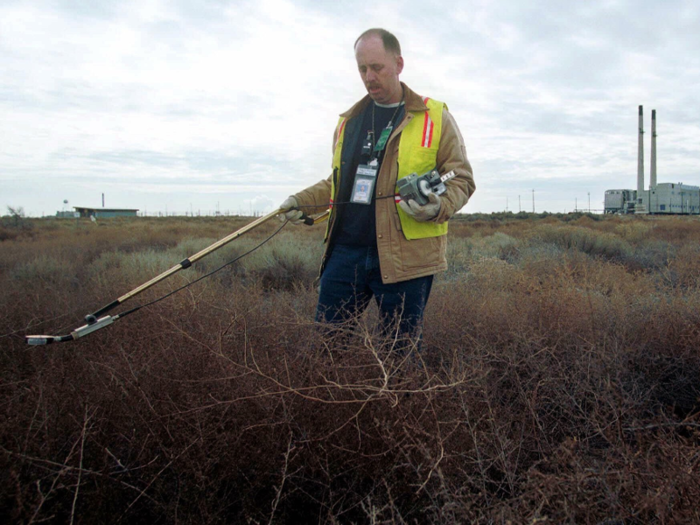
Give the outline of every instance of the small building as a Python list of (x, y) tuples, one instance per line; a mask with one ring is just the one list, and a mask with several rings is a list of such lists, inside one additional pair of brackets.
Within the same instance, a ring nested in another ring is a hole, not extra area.
[(612, 190), (606, 190), (604, 198), (604, 213), (608, 214), (611, 213), (623, 214), (630, 213), (630, 209), (633, 210), (636, 197), (636, 191), (629, 189), (614, 189)]
[(74, 206), (74, 208), (80, 217), (108, 218), (123, 217), (136, 217), (139, 210), (137, 209), (100, 208), (82, 207)]
[(69, 219), (76, 218), (80, 216), (80, 214), (76, 211), (68, 211), (65, 210), (61, 211), (57, 211), (56, 214), (56, 218)]

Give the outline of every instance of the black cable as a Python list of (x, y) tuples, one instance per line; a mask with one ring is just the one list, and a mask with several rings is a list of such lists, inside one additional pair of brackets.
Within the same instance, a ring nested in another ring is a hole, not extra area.
[(51, 319), (47, 319), (45, 320), (39, 321), (34, 325), (30, 325), (25, 328), (15, 330), (9, 333), (4, 334), (0, 334), (0, 339), (3, 338), (12, 336), (27, 331), (27, 329), (33, 329), (38, 326), (58, 320), (68, 316), (73, 315), (70, 311), (69, 313), (65, 313)]
[[(280, 227), (267, 238), (255, 247), (221, 266), (206, 274), (156, 299), (145, 304), (134, 307), (118, 315), (119, 318), (124, 317), (141, 309), (157, 303), (194, 284), (216, 273), (246, 256), (252, 253), (264, 245), (274, 237), (287, 225), (289, 221), (285, 221)], [(0, 338), (8, 337), (27, 330), (27, 328), (0, 335)], [(50, 322), (72, 314), (67, 313), (50, 320), (41, 321), (39, 325)], [(59, 332), (66, 330), (62, 328)]]
[[(337, 202), (329, 203), (322, 205), (298, 205), (295, 209), (308, 208), (331, 207), (342, 205), (353, 204), (355, 203), (348, 201), (346, 202)], [(387, 196), (375, 197), (374, 200), (393, 199), (397, 195), (385, 195)]]

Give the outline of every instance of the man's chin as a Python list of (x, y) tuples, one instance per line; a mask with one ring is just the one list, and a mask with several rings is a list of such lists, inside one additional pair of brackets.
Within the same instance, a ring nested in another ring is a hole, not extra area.
[(380, 104), (384, 104), (385, 97), (382, 96), (381, 92), (374, 93), (370, 92), (368, 92), (369, 95), (372, 100)]

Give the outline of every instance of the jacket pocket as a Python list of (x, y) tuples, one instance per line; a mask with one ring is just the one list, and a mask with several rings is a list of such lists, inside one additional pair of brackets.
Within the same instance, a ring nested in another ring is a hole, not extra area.
[(402, 239), (401, 244), (401, 267), (405, 270), (434, 267), (446, 264), (446, 240), (445, 236), (439, 236), (413, 240), (408, 240)]
[[(398, 202), (395, 202), (395, 208), (391, 211), (390, 216), (395, 228), (398, 232), (402, 232), (402, 228), (400, 218), (398, 212), (399, 205)], [(404, 240), (405, 243), (405, 237), (403, 240)]]

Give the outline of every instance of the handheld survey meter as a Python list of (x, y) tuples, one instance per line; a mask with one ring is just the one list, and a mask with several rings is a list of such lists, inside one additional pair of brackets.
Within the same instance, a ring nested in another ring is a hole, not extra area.
[(428, 196), (431, 192), (439, 196), (446, 191), (445, 182), (456, 176), (455, 172), (451, 171), (441, 176), (436, 168), (419, 176), (415, 172), (397, 181), (398, 190), (402, 200), (406, 201), (413, 200), (422, 206), (429, 202)]

